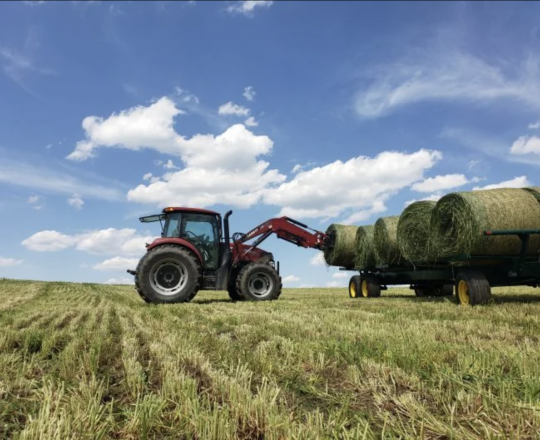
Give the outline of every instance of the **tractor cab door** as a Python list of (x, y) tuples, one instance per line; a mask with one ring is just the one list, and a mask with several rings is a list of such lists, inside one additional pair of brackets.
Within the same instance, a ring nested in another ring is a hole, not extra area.
[(217, 217), (213, 215), (194, 213), (187, 213), (183, 212), (179, 220), (179, 237), (191, 242), (200, 252), (203, 257), (205, 269), (217, 269), (219, 264), (220, 225)]

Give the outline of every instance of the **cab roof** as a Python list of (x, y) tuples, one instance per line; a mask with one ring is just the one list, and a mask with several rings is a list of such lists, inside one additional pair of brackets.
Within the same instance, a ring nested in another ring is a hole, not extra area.
[(196, 208), (182, 207), (167, 207), (162, 210), (164, 214), (172, 212), (190, 212), (203, 214), (207, 214), (220, 215), (219, 213), (214, 211), (203, 209)]

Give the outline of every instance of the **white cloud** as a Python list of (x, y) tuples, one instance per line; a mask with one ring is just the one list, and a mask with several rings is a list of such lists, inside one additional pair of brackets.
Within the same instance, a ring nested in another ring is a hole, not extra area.
[(332, 275), (332, 277), (338, 279), (342, 279), (349, 278), (350, 275), (348, 273), (344, 272), (337, 272)]
[(326, 287), (344, 287), (344, 285), (343, 281), (331, 281), (326, 283)]
[(218, 203), (247, 208), (258, 202), (268, 187), (283, 181), (285, 177), (276, 170), (268, 170), (269, 163), (261, 160), (257, 160), (258, 156), (270, 154), (274, 143), (266, 136), (256, 136), (242, 125), (238, 124), (231, 127), (219, 136), (207, 135), (197, 135), (182, 143), (182, 159), (187, 166), (182, 170), (163, 175), (161, 181), (146, 185), (140, 185), (128, 192), (128, 199), (132, 201), (162, 205), (174, 204), (203, 207)]
[(526, 176), (520, 176), (513, 179), (494, 184), (487, 185), (483, 187), (474, 187), (473, 190), (484, 190), (502, 188), (519, 188), (526, 187), (531, 185)]
[(404, 205), (406, 207), (415, 202), (420, 201), (437, 201), (444, 195), (441, 193), (437, 193), (420, 199), (414, 199), (406, 201)]
[(252, 86), (248, 86), (244, 88), (243, 96), (244, 96), (246, 100), (250, 101), (254, 101), (256, 94), (256, 93), (253, 87)]
[(180, 143), (183, 138), (176, 133), (173, 127), (174, 117), (185, 112), (176, 107), (173, 101), (165, 96), (147, 107), (139, 106), (123, 111), (118, 114), (113, 114), (107, 119), (95, 116), (85, 117), (82, 124), (86, 134), (86, 140), (78, 142), (73, 152), (66, 157), (75, 161), (83, 161), (96, 155), (94, 150), (100, 147), (114, 147), (135, 150), (150, 148), (165, 153), (176, 155), (180, 154)]
[(67, 199), (68, 204), (78, 210), (82, 209), (83, 204), (84, 206), (84, 202), (83, 200), (80, 196), (79, 194), (73, 194), (73, 196)]
[(356, 110), (361, 117), (371, 118), (383, 116), (403, 106), (428, 101), (466, 102), (475, 104), (504, 99), (511, 99), (536, 108), (540, 105), (538, 98), (540, 91), (540, 83), (538, 79), (538, 59), (530, 57), (522, 63), (512, 66), (492, 63), (468, 53), (461, 52), (453, 48), (436, 48), (422, 51), (415, 49), (396, 62), (372, 69), (366, 73), (371, 81), (356, 97)]
[(106, 260), (93, 266), (93, 269), (103, 271), (125, 271), (129, 269), (134, 269), (137, 265), (140, 259), (132, 258), (126, 258), (117, 256)]
[(301, 288), (313, 288), (316, 286), (313, 284), (302, 284), (298, 287)]
[(321, 266), (326, 264), (323, 252), (318, 252), (317, 254), (310, 258), (310, 264), (314, 266)]
[(301, 279), (300, 278), (294, 275), (290, 275), (282, 278), (282, 282), (285, 284), (288, 284), (297, 282)]
[(4, 157), (0, 157), (0, 182), (38, 190), (70, 195), (76, 193), (87, 197), (108, 200), (118, 200), (123, 198), (123, 194), (116, 188), (114, 182), (107, 182), (107, 186), (83, 181), (78, 177), (74, 177), (69, 174), (57, 172), (50, 169), (44, 168), (31, 164), (10, 160)]
[(134, 278), (124, 277), (120, 278), (111, 278), (104, 282), (104, 284), (108, 284), (133, 285), (134, 283)]
[(303, 165), (297, 164), (293, 167), (292, 172), (292, 173), (296, 173), (300, 171), (305, 167), (301, 166)]
[(37, 95), (27, 87), (26, 82), (28, 77), (37, 74), (44, 75), (48, 75), (52, 73), (51, 71), (38, 67), (31, 55), (32, 47), (36, 43), (30, 36), (25, 43), (25, 47), (21, 50), (0, 46), (0, 62), (4, 74), (20, 86), (27, 92), (35, 96)]
[(30, 195), (28, 199), (28, 203), (36, 210), (41, 210), (45, 205), (45, 198), (39, 195)]
[(170, 159), (162, 166), (166, 169), (172, 170), (177, 169), (179, 169), (179, 167), (175, 166), (173, 162)]
[(175, 87), (175, 91), (178, 96), (180, 96), (180, 98), (183, 103), (190, 104), (199, 104), (200, 102), (199, 98), (195, 95), (179, 87)]
[(250, 110), (240, 105), (235, 104), (231, 101), (230, 101), (225, 104), (221, 105), (218, 110), (218, 114), (222, 115), (248, 116)]
[(245, 120), (244, 124), (249, 127), (254, 127), (259, 125), (258, 120), (257, 122), (253, 116), (252, 116)]
[(539, 129), (540, 127), (540, 121), (537, 121), (537, 122), (529, 124), (528, 127), (530, 129)]
[(123, 256), (140, 256), (145, 253), (145, 244), (153, 241), (154, 237), (138, 235), (135, 229), (121, 229), (110, 228), (106, 229), (91, 231), (80, 234), (68, 235), (52, 230), (39, 231), (23, 241), (22, 244), (30, 250), (41, 252), (50, 252), (63, 250), (72, 247), (78, 250), (97, 255), (111, 255), (120, 254)]
[(47, 144), (45, 147), (45, 149), (49, 150), (54, 146), (51, 144)]
[(540, 137), (534, 136), (521, 136), (514, 142), (510, 149), (510, 153), (518, 155), (533, 154), (540, 154)]
[(19, 265), (23, 263), (23, 260), (18, 260), (11, 258), (0, 257), (0, 267), (9, 267)]
[(228, 6), (226, 10), (231, 13), (240, 14), (247, 16), (252, 16), (254, 9), (258, 7), (261, 8), (266, 8), (270, 7), (273, 3), (273, 1), (265, 0), (249, 0), (247, 1), (236, 1), (235, 4)]
[(416, 183), (411, 186), (411, 189), (418, 192), (431, 192), (454, 188), (462, 186), (470, 182), (463, 174), (448, 174), (446, 175), (440, 175), (432, 178), (428, 178)]
[(384, 212), (388, 209), (382, 200), (375, 200), (370, 208), (361, 210), (354, 213), (347, 218), (340, 222), (346, 224), (351, 224), (362, 221), (366, 220), (375, 214), (379, 214)]
[(265, 195), (265, 203), (281, 206), (280, 215), (305, 218), (332, 218), (348, 212), (350, 222), (365, 217), (366, 212), (379, 212), (383, 209), (385, 200), (405, 187), (423, 178), (424, 171), (432, 167), (442, 156), (441, 152), (422, 149), (414, 153), (408, 153), (392, 151), (383, 152), (373, 158), (364, 156), (353, 158), (345, 162), (339, 161), (296, 174), (293, 179), (272, 190), (268, 190)]

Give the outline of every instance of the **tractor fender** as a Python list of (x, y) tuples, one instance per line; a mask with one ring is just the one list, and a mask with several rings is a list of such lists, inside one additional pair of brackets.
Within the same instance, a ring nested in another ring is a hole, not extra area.
[(180, 238), (159, 238), (147, 246), (147, 251), (148, 251), (162, 245), (175, 245), (187, 248), (195, 255), (202, 267), (204, 267), (203, 259), (201, 254), (197, 248), (191, 243), (184, 239)]

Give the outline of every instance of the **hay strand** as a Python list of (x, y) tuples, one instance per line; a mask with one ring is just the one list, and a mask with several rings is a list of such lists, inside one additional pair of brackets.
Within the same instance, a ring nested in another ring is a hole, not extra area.
[[(448, 194), (439, 200), (432, 212), (430, 227), (433, 243), (438, 257), (445, 257), (462, 254), (469, 255), (517, 255), (521, 248), (521, 242), (517, 236), (497, 236), (487, 237), (482, 234), (485, 230), (524, 229), (535, 229), (540, 228), (540, 204), (537, 199), (529, 190), (505, 188), (489, 190), (454, 193)], [(540, 249), (540, 235), (531, 236), (529, 247), (529, 254), (536, 254)]]
[(418, 261), (424, 262), (433, 261), (436, 257), (431, 243), (429, 230), (431, 215), (436, 203), (432, 201), (419, 201), (409, 205), (402, 213), (399, 219), (397, 230), (398, 247), (401, 254), (405, 259), (411, 262)]
[(365, 226), (360, 226), (356, 233), (356, 251), (355, 268), (359, 270), (366, 268), (375, 266), (376, 264), (373, 239), (374, 233), (374, 225), (367, 225)]
[(358, 227), (349, 225), (332, 224), (327, 228), (326, 233), (335, 236), (335, 244), (333, 249), (328, 249), (324, 251), (324, 257), (327, 264), (333, 266), (339, 266), (353, 268), (354, 264), (356, 247), (356, 234)]
[(397, 227), (399, 220), (399, 216), (392, 216), (388, 217), (379, 218), (374, 226), (374, 245), (375, 257), (377, 265), (399, 265), (403, 258), (402, 257), (399, 251), (397, 240)]

